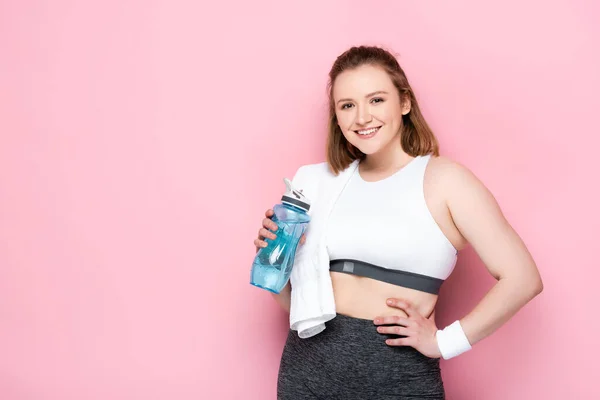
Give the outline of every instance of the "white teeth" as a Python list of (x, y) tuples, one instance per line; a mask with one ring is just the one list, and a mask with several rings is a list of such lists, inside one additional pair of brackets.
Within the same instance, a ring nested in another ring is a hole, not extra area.
[(363, 135), (368, 135), (373, 133), (377, 131), (380, 128), (370, 128), (372, 129), (364, 130), (357, 131), (358, 134)]

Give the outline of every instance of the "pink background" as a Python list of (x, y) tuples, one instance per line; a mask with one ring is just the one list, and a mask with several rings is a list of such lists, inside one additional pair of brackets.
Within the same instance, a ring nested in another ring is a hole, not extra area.
[[(280, 199), (283, 182), (301, 164), (323, 160), (326, 74), (335, 57), (349, 46), (360, 43), (383, 45), (397, 52), (445, 154), (470, 167), (495, 194), (507, 216), (532, 251), (544, 279), (545, 291), (496, 333), (459, 358), (441, 362), (449, 399), (599, 399), (596, 365), (598, 358), (598, 239), (599, 235), (598, 149), (600, 8), (593, 1), (377, 1), (310, 2), (38, 1), (3, 0), (0, 7), (0, 399), (274, 399), (279, 358), (287, 331), (287, 317), (266, 292), (248, 285), (254, 238), (265, 210)], [(467, 313), (494, 282), (472, 250), (463, 253), (456, 271), (441, 293), (438, 324), (442, 326)]]

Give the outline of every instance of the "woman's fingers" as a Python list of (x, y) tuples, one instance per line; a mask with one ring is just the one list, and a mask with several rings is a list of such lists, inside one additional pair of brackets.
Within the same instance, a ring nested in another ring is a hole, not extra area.
[(268, 244), (264, 239), (269, 239), (273, 240), (277, 237), (272, 231), (277, 232), (278, 228), (277, 224), (270, 218), (274, 215), (274, 211), (272, 209), (268, 209), (265, 213), (265, 217), (262, 221), (262, 225), (263, 227), (259, 229), (258, 234), (258, 238), (254, 240), (254, 244), (257, 249), (266, 247)]
[(377, 325), (400, 325), (408, 327), (410, 327), (414, 325), (414, 321), (411, 321), (410, 319), (398, 316), (386, 316), (384, 317), (378, 317), (374, 319), (374, 324)]
[(263, 248), (267, 246), (267, 243), (264, 241), (259, 239), (255, 239), (254, 242), (254, 244), (258, 251), (259, 248)]
[(380, 326), (376, 328), (379, 333), (388, 334), (390, 334), (402, 336), (406, 336), (407, 337), (411, 335), (412, 331), (408, 328), (401, 326)]
[(265, 218), (262, 222), (263, 227), (269, 229), (273, 231), (277, 231), (278, 230), (278, 226), (277, 225), (273, 220), (269, 218)]
[(421, 316), (411, 303), (409, 301), (405, 300), (391, 298), (387, 300), (387, 304), (388, 306), (398, 308), (404, 311), (410, 318), (414, 318), (421, 317)]
[(276, 235), (272, 232), (264, 228), (261, 228), (258, 233), (258, 238), (262, 240), (266, 238), (273, 240), (276, 238)]
[(394, 339), (388, 339), (385, 341), (387, 345), (392, 346), (409, 346), (415, 348), (417, 341), (414, 337), (408, 336), (406, 337)]
[(299, 242), (301, 245), (305, 243), (306, 241), (306, 236), (304, 233), (301, 237)]

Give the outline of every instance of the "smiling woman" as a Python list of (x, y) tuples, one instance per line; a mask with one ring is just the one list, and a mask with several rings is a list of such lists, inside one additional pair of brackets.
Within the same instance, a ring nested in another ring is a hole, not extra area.
[[(437, 140), (424, 118), (404, 72), (393, 55), (380, 47), (352, 47), (336, 59), (329, 75), (329, 119), (326, 163), (302, 166), (294, 179), (294, 186), (308, 189), (303, 193), (325, 206), (324, 220), (319, 222), (327, 234), (320, 235), (310, 226), (305, 241), (321, 240), (316, 246), (326, 249), (336, 313), (335, 318), (314, 314), (296, 322), (297, 311), (293, 313), (292, 324), (282, 356), (278, 382), (278, 399), (332, 398), (356, 399), (381, 398), (445, 398), (439, 359), (456, 357), (493, 332), (542, 290), (542, 282), (532, 257), (517, 234), (505, 219), (492, 194), (467, 168), (445, 157), (440, 157)], [(472, 312), (443, 329), (436, 327), (434, 312), (440, 286), (453, 273), (459, 249), (472, 245), (498, 282)], [(283, 308), (292, 312), (310, 302), (319, 302), (319, 293), (305, 291), (308, 283), (297, 281), (274, 297)], [(265, 247), (264, 237), (272, 238), (272, 210), (268, 210), (255, 245)], [(301, 329), (297, 332), (292, 328), (320, 318), (327, 320), (327, 329)], [(296, 261), (294, 269), (317, 268), (309, 263)]]

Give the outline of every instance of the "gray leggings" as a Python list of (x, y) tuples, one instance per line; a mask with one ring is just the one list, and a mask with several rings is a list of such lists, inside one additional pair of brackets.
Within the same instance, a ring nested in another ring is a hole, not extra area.
[(300, 339), (295, 331), (290, 330), (283, 351), (279, 369), (277, 388), (277, 400), (323, 399), (366, 400), (372, 399), (385, 400), (390, 399), (445, 399), (445, 392), (438, 359), (428, 358), (411, 347), (390, 346), (385, 343), (386, 339), (399, 336), (378, 333), (372, 321), (338, 314), (333, 320), (328, 322), (324, 331), (308, 339)]

